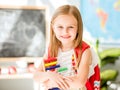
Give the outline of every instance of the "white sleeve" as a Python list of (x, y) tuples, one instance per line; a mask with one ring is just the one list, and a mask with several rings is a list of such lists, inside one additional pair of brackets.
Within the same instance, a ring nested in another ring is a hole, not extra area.
[(95, 73), (94, 70), (95, 66), (98, 65), (99, 61), (100, 60), (98, 55), (97, 52), (96, 53), (93, 47), (91, 47), (90, 50), (91, 50), (92, 58), (92, 65), (91, 63), (90, 68), (88, 78), (89, 78)]

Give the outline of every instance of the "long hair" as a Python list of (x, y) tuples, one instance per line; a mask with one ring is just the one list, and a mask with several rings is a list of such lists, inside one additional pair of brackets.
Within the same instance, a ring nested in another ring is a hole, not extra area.
[(53, 26), (52, 25), (54, 24), (54, 20), (55, 20), (57, 16), (62, 15), (73, 15), (77, 21), (77, 30), (78, 28), (77, 32), (76, 37), (74, 41), (75, 45), (74, 43), (74, 47), (81, 47), (82, 40), (83, 30), (83, 25), (81, 15), (77, 7), (76, 7), (72, 5), (62, 5), (64, 6), (59, 6), (61, 7), (57, 8), (53, 15), (51, 19), (50, 28), (50, 40), (49, 51), (50, 57), (56, 57), (58, 53), (58, 48), (61, 47), (61, 43), (56, 37), (53, 30)]

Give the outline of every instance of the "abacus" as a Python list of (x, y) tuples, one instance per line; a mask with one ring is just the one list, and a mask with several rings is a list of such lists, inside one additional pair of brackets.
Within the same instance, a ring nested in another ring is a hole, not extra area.
[(75, 56), (76, 55), (72, 54), (72, 67), (76, 74), (77, 74), (76, 64), (75, 60)]
[[(60, 72), (67, 71), (69, 69), (66, 67), (61, 67), (60, 64), (57, 63), (57, 58), (56, 57), (52, 57), (52, 58), (45, 59), (44, 61), (45, 71), (55, 71), (56, 67), (57, 69), (58, 74)], [(71, 58), (72, 62), (72, 67), (75, 72), (76, 73), (77, 73), (76, 70), (75, 64), (76, 66), (75, 59), (75, 55), (73, 54)]]
[(60, 67), (59, 63), (58, 65), (57, 62), (57, 58), (55, 57), (47, 59), (44, 60), (45, 71), (55, 71), (56, 68), (58, 68), (57, 71), (58, 73), (61, 72), (68, 70), (68, 68), (66, 67)]
[[(45, 71), (55, 71), (56, 68), (58, 73), (65, 71), (69, 70), (68, 69), (67, 67), (61, 67), (60, 64), (57, 63), (57, 58), (55, 57), (47, 59), (44, 60)], [(72, 63), (72, 67), (76, 74), (75, 64), (76, 66), (75, 59), (75, 55), (73, 54), (71, 58), (72, 62), (71, 65)], [(59, 88), (55, 87), (53, 88), (47, 90), (61, 90)], [(83, 90), (82, 88), (81, 90)]]
[(47, 70), (53, 71), (57, 68), (61, 67), (59, 66), (61, 65), (57, 64), (57, 58), (55, 57), (47, 59), (44, 60), (45, 71), (49, 71)]

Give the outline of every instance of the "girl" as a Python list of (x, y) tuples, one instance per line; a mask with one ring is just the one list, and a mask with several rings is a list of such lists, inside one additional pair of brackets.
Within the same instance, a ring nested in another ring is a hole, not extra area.
[[(38, 71), (35, 73), (35, 79), (38, 80), (43, 83), (46, 90), (80, 90), (78, 89), (87, 90), (99, 90), (99, 68), (97, 64), (97, 62), (93, 62), (92, 59), (92, 55), (91, 50), (89, 45), (82, 40), (83, 29), (83, 25), (81, 16), (79, 11), (75, 6), (71, 5), (63, 5), (56, 10), (51, 20), (50, 27), (50, 42), (47, 54), (45, 54), (44, 59), (45, 60), (49, 60), (52, 58), (56, 57), (57, 61), (53, 63), (58, 67), (51, 71), (52, 70), (49, 70), (45, 71), (46, 67), (45, 61), (43, 61), (40, 66)], [(95, 71), (95, 67), (97, 67), (98, 71), (97, 76), (98, 74), (98, 77), (96, 81), (97, 85), (93, 85), (95, 82), (94, 78), (90, 79), (93, 81), (91, 82), (88, 80), (93, 76)], [(60, 70), (61, 68), (61, 72)]]

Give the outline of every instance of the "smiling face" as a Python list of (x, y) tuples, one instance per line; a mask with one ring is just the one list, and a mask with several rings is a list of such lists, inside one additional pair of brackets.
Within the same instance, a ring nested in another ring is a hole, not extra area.
[(60, 15), (55, 18), (53, 25), (53, 30), (57, 39), (63, 44), (61, 45), (68, 45), (72, 43), (73, 45), (74, 41), (75, 37), (76, 39), (77, 29), (77, 21), (73, 15), (67, 14), (69, 15)]
[(76, 6), (70, 5), (64, 5), (62, 6), (57, 9), (56, 10), (53, 15), (51, 19), (50, 26), (50, 38), (49, 47), (50, 55), (51, 57), (55, 57), (59, 54), (58, 53), (59, 48), (63, 49), (62, 50), (66, 48), (70, 48), (81, 47), (82, 39), (83, 29), (83, 25), (81, 15), (79, 11), (80, 10), (75, 7)]

